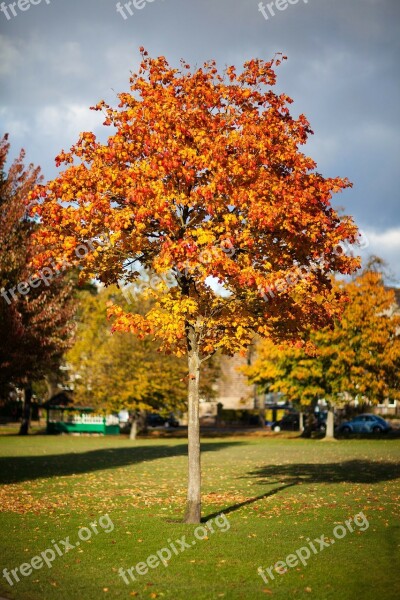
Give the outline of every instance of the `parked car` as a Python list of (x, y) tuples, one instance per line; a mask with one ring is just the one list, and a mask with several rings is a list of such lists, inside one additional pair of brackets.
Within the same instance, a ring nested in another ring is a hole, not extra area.
[(178, 427), (179, 423), (173, 415), (169, 415), (168, 417), (164, 417), (159, 414), (153, 413), (147, 415), (147, 426), (152, 427)]
[(300, 423), (299, 419), (300, 417), (299, 413), (294, 412), (286, 414), (282, 419), (277, 421), (273, 422), (271, 427), (273, 431), (279, 432), (280, 431), (298, 431), (300, 427)]
[(351, 420), (344, 422), (338, 427), (337, 432), (345, 434), (356, 433), (383, 433), (391, 430), (391, 426), (380, 416), (372, 414), (361, 414)]
[[(297, 412), (290, 412), (278, 421), (272, 423), (271, 427), (273, 431), (299, 431), (300, 427), (300, 414)], [(326, 429), (327, 412), (321, 412), (319, 413), (313, 413), (313, 418), (311, 422), (310, 416), (305, 414), (303, 415), (304, 423), (304, 428), (310, 431), (319, 431), (324, 432)]]
[[(311, 429), (312, 431), (316, 431), (325, 432), (326, 430), (327, 419), (328, 413), (327, 411), (319, 411), (313, 413), (314, 419), (311, 425)], [(307, 427), (307, 421), (306, 419), (305, 428)]]

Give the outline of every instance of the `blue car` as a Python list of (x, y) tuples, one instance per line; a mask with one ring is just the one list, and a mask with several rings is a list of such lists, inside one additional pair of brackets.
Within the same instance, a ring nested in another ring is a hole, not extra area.
[(341, 423), (337, 431), (344, 434), (355, 433), (381, 433), (388, 432), (391, 428), (389, 424), (380, 416), (372, 414), (362, 414), (349, 421)]

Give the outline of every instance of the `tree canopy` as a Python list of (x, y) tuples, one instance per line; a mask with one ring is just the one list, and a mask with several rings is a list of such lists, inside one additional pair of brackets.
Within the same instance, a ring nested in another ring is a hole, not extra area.
[(334, 330), (328, 327), (312, 332), (310, 337), (316, 348), (316, 356), (309, 355), (301, 348), (274, 345), (269, 341), (260, 341), (257, 351), (258, 357), (252, 365), (245, 368), (251, 382), (267, 387), (272, 391), (281, 391), (291, 400), (307, 406), (319, 398), (325, 398), (336, 404), (352, 398), (367, 399), (373, 403), (382, 402), (385, 398), (400, 399), (400, 313), (393, 290), (385, 287), (382, 273), (368, 268), (351, 282), (335, 281), (335, 288), (345, 292), (348, 297), (341, 320), (336, 320)]
[[(65, 358), (70, 378), (74, 385), (74, 402), (112, 411), (123, 409), (136, 410), (150, 410), (168, 412), (175, 410), (186, 410), (187, 366), (184, 360), (173, 355), (164, 356), (157, 351), (157, 346), (149, 335), (141, 340), (125, 332), (116, 332), (112, 334), (106, 318), (107, 304), (111, 298), (123, 306), (126, 301), (117, 287), (113, 286), (102, 290), (96, 295), (86, 292), (80, 294), (77, 338), (73, 347), (66, 353)], [(137, 296), (133, 307), (140, 312), (145, 311), (146, 301)]]
[[(160, 282), (163, 293), (145, 316), (114, 309), (115, 328), (141, 334), (152, 333), (161, 339), (164, 347), (186, 352), (185, 323), (190, 322), (202, 331), (199, 350), (206, 355), (218, 348), (232, 353), (246, 346), (254, 331), (277, 338), (295, 338), (311, 321), (318, 325), (330, 323), (336, 313), (336, 298), (332, 298), (328, 272), (350, 273), (358, 260), (335, 251), (340, 241), (356, 239), (357, 229), (349, 217), (340, 218), (330, 204), (331, 195), (351, 185), (346, 179), (326, 178), (315, 171), (315, 162), (298, 150), (312, 130), (303, 114), (296, 120), (289, 115), (290, 97), (273, 93), (276, 77), (273, 69), (280, 61), (249, 60), (240, 75), (230, 66), (222, 77), (212, 61), (192, 72), (185, 62), (181, 71), (171, 68), (164, 57), (150, 59), (144, 51), (140, 71), (131, 77), (131, 93), (120, 93), (118, 109), (101, 102), (94, 108), (106, 112), (105, 124), (116, 129), (104, 145), (92, 133), (84, 132), (70, 153), (62, 152), (56, 159), (68, 167), (59, 177), (34, 192), (39, 200), (34, 210), (43, 220), (38, 236), (48, 249), (42, 261), (56, 252), (74, 261), (76, 247), (107, 232), (110, 244), (86, 253), (80, 262), (87, 274), (95, 275), (106, 285), (120, 281), (134, 281), (139, 275), (139, 266), (156, 273), (174, 272), (175, 286)], [(297, 265), (309, 268), (313, 260), (320, 260), (320, 269), (310, 269), (308, 278), (267, 304), (258, 290), (271, 287)], [(224, 296), (213, 290), (211, 277), (228, 292)]]
[(25, 167), (23, 150), (6, 173), (6, 162), (10, 147), (6, 135), (0, 143), (0, 341), (0, 386), (4, 396), (9, 385), (18, 385), (22, 387), (29, 382), (41, 379), (45, 373), (59, 363), (63, 354), (71, 342), (73, 329), (72, 318), (74, 311), (72, 299), (72, 286), (67, 276), (60, 272), (45, 281), (40, 279), (31, 264), (35, 255), (40, 249), (32, 240), (38, 225), (29, 217), (30, 204), (29, 193), (41, 180), (40, 169), (31, 165)]

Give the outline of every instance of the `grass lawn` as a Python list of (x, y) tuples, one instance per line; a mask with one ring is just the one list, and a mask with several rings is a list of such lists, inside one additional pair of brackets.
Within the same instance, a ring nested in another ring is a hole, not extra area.
[[(104, 598), (152, 598), (183, 600), (294, 598), (382, 600), (400, 598), (400, 468), (400, 440), (345, 440), (334, 442), (298, 439), (240, 437), (203, 440), (203, 524), (223, 511), (225, 517), (217, 518), (210, 532), (179, 522), (184, 510), (186, 477), (186, 445), (183, 439), (129, 440), (125, 438), (53, 437), (34, 435), (24, 438), (2, 435), (0, 439), (0, 520), (0, 569), (12, 570), (48, 549), (55, 555), (50, 568), (36, 560), (34, 570), (10, 586), (3, 576), (0, 580), (0, 597), (25, 600), (77, 600)], [(126, 584), (118, 573), (119, 568), (127, 569), (173, 544), (175, 548), (167, 568), (161, 563), (154, 568), (139, 565), (135, 580)], [(299, 560), (283, 574), (272, 571), (273, 581), (265, 571), (266, 584), (257, 572), (258, 567), (268, 568), (304, 546), (310, 554), (305, 567)], [(364, 514), (350, 531), (336, 526), (360, 513)], [(309, 542), (324, 535), (328, 545), (319, 550), (319, 542), (314, 542), (315, 554)], [(183, 535), (188, 546), (181, 550), (178, 541)], [(85, 528), (96, 520), (98, 532)], [(75, 545), (67, 551), (61, 539)]]

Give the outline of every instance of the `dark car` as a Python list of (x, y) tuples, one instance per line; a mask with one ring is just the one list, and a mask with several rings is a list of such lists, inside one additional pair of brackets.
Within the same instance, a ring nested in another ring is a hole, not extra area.
[(298, 431), (300, 427), (300, 417), (299, 413), (292, 412), (286, 415), (281, 419), (272, 423), (271, 427), (273, 431)]
[(351, 420), (344, 422), (338, 427), (337, 432), (345, 434), (356, 433), (374, 433), (378, 434), (387, 432), (391, 430), (391, 426), (380, 416), (372, 414), (361, 414)]
[(317, 431), (324, 432), (326, 431), (327, 421), (328, 412), (324, 411), (322, 411), (314, 413), (315, 417), (315, 420), (312, 426), (312, 430)]
[(176, 418), (172, 415), (164, 417), (159, 414), (153, 413), (147, 415), (147, 418), (146, 422), (148, 427), (178, 427), (179, 423)]
[[(281, 419), (272, 423), (271, 427), (273, 431), (299, 431), (300, 427), (300, 413), (296, 412), (290, 412)], [(304, 422), (303, 423), (304, 429), (311, 431), (319, 431), (324, 432), (326, 429), (326, 423), (327, 413), (323, 412), (313, 413), (308, 415), (304, 414), (303, 417)]]

